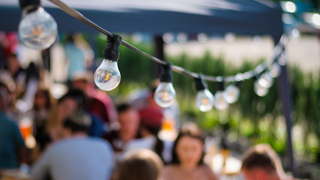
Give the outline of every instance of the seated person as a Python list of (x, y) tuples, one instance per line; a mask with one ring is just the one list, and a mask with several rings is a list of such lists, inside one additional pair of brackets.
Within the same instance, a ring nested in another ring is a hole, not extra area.
[(141, 138), (132, 140), (126, 144), (124, 148), (124, 152), (131, 151), (129, 150), (136, 149), (148, 149), (156, 152), (161, 158), (164, 147), (163, 142), (158, 138), (158, 134), (160, 130), (162, 124), (163, 116), (162, 112), (160, 109), (149, 107), (142, 109), (139, 112), (140, 122), (139, 133), (141, 136)]
[(117, 160), (120, 160), (122, 155), (123, 150), (126, 143), (136, 138), (137, 138), (138, 131), (139, 125), (139, 116), (138, 111), (127, 104), (120, 104), (117, 108), (118, 115), (119, 129), (117, 130), (113, 130), (103, 136), (103, 138), (109, 141), (117, 157)]
[(8, 90), (5, 84), (4, 84), (0, 82), (0, 169), (6, 169), (19, 168), (20, 163), (25, 163), (27, 162), (26, 155), (26, 150), (24, 141), (20, 132), (17, 124), (6, 116), (4, 113), (7, 108), (8, 110)]
[(204, 156), (204, 148), (203, 150), (204, 143), (204, 139), (198, 131), (193, 131), (191, 127), (191, 129), (186, 128), (186, 129), (181, 131), (178, 136), (174, 143), (172, 151), (172, 161), (164, 170), (162, 178), (164, 180), (186, 180), (184, 179), (193, 180), (215, 180), (217, 179), (215, 175), (208, 165), (204, 164), (203, 160)]
[(295, 179), (291, 177), (287, 175), (286, 175), (283, 169), (279, 158), (272, 148), (267, 144), (261, 144), (251, 147), (243, 156), (242, 161), (242, 165), (241, 169), (242, 173), (246, 180), (258, 180), (256, 179), (263, 180), (293, 180)]
[(133, 150), (129, 152), (124, 155), (124, 159), (120, 166), (117, 180), (158, 180), (160, 176), (162, 170), (163, 164), (159, 156), (158, 156), (153, 152), (149, 150), (145, 149), (139, 149), (141, 150), (136, 149), (138, 150)]
[(116, 111), (112, 100), (106, 93), (100, 90), (96, 89), (93, 80), (93, 76), (92, 72), (79, 72), (74, 74), (72, 78), (72, 88), (81, 90), (85, 93), (87, 97), (87, 101), (85, 107), (84, 107), (87, 112), (96, 116), (109, 128), (111, 124), (115, 122), (117, 119), (116, 115)]
[(106, 180), (110, 178), (114, 163), (112, 148), (108, 142), (104, 140), (96, 138), (88, 137), (87, 133), (89, 129), (91, 122), (89, 115), (78, 111), (67, 118), (63, 123), (64, 130), (63, 134), (64, 139), (54, 144), (44, 152), (43, 156), (33, 165), (31, 172), (31, 176), (36, 180), (48, 179), (47, 175), (50, 175), (51, 179), (58, 180)]

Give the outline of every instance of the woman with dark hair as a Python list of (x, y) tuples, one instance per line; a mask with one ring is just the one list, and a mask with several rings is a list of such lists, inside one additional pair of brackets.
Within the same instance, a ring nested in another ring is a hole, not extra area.
[(48, 88), (41, 86), (36, 90), (36, 92), (34, 98), (33, 107), (27, 112), (27, 116), (28, 116), (33, 120), (35, 129), (35, 133), (37, 133), (37, 129), (41, 128), (44, 124), (48, 118), (50, 110), (54, 107), (55, 107), (56, 101), (51, 94)]
[(204, 139), (201, 134), (197, 131), (193, 131), (189, 129), (185, 129), (180, 132), (177, 138), (174, 143), (172, 150), (172, 160), (170, 164), (164, 170), (162, 179), (165, 180), (217, 180), (216, 176), (210, 168), (210, 167), (206, 165), (203, 161), (204, 155), (204, 148), (203, 150), (204, 143)]
[(155, 108), (150, 107), (139, 110), (140, 122), (139, 132), (138, 133), (141, 137), (141, 138), (129, 141), (125, 146), (124, 151), (125, 152), (129, 151), (133, 149), (141, 149), (139, 148), (147, 149), (151, 150), (158, 154), (161, 158), (164, 147), (164, 146), (163, 142), (158, 138), (159, 129), (160, 130), (163, 117), (162, 110)]

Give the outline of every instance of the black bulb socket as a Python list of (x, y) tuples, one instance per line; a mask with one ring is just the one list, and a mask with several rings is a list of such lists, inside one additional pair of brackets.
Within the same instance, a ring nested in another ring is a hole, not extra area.
[(103, 58), (109, 60), (116, 62), (118, 62), (118, 60), (120, 56), (119, 47), (121, 43), (122, 37), (114, 34), (113, 37), (108, 36), (107, 43), (107, 45), (103, 52)]
[(236, 81), (232, 83), (237, 87), (240, 87), (242, 82), (240, 81)]
[[(41, 3), (40, 0), (19, 0), (20, 9), (23, 10), (27, 7), (29, 6), (33, 6), (35, 8), (32, 8), (32, 11), (37, 9), (38, 7), (38, 5), (39, 7)], [(28, 12), (31, 12), (29, 9)]]
[(220, 91), (224, 91), (225, 89), (225, 82), (223, 81), (221, 82), (219, 82), (218, 90)]
[(172, 82), (172, 78), (173, 80), (172, 75), (171, 64), (169, 63), (164, 64), (166, 65), (162, 65), (162, 68), (160, 76), (160, 82)]
[(202, 78), (200, 74), (199, 78), (195, 78), (195, 87), (197, 92), (200, 91), (207, 89), (207, 84), (206, 83)]

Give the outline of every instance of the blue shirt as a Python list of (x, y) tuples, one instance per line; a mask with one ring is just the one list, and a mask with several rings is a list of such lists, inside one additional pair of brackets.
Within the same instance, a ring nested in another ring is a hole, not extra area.
[(74, 137), (63, 140), (52, 145), (34, 165), (31, 170), (31, 175), (34, 180), (38, 180), (45, 179), (49, 176), (54, 180), (106, 180), (110, 179), (112, 171), (114, 164), (113, 152), (110, 145), (107, 141), (100, 139), (96, 138), (78, 137)]
[(17, 156), (18, 149), (21, 148), (25, 147), (24, 141), (22, 137), (18, 127), (17, 124), (8, 118), (3, 114), (0, 111), (0, 169), (18, 168), (19, 164)]

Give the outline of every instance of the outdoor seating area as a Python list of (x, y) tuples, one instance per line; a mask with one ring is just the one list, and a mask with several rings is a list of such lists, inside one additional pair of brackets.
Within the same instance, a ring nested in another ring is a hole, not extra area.
[(245, 0), (155, 1), (154, 2), (122, 0), (115, 1), (86, 0), (0, 0), (0, 42), (0, 180), (299, 180), (317, 180), (320, 175), (320, 126), (319, 122), (320, 94), (319, 31), (320, 27), (319, 0), (295, 2), (272, 0), (259, 1)]

